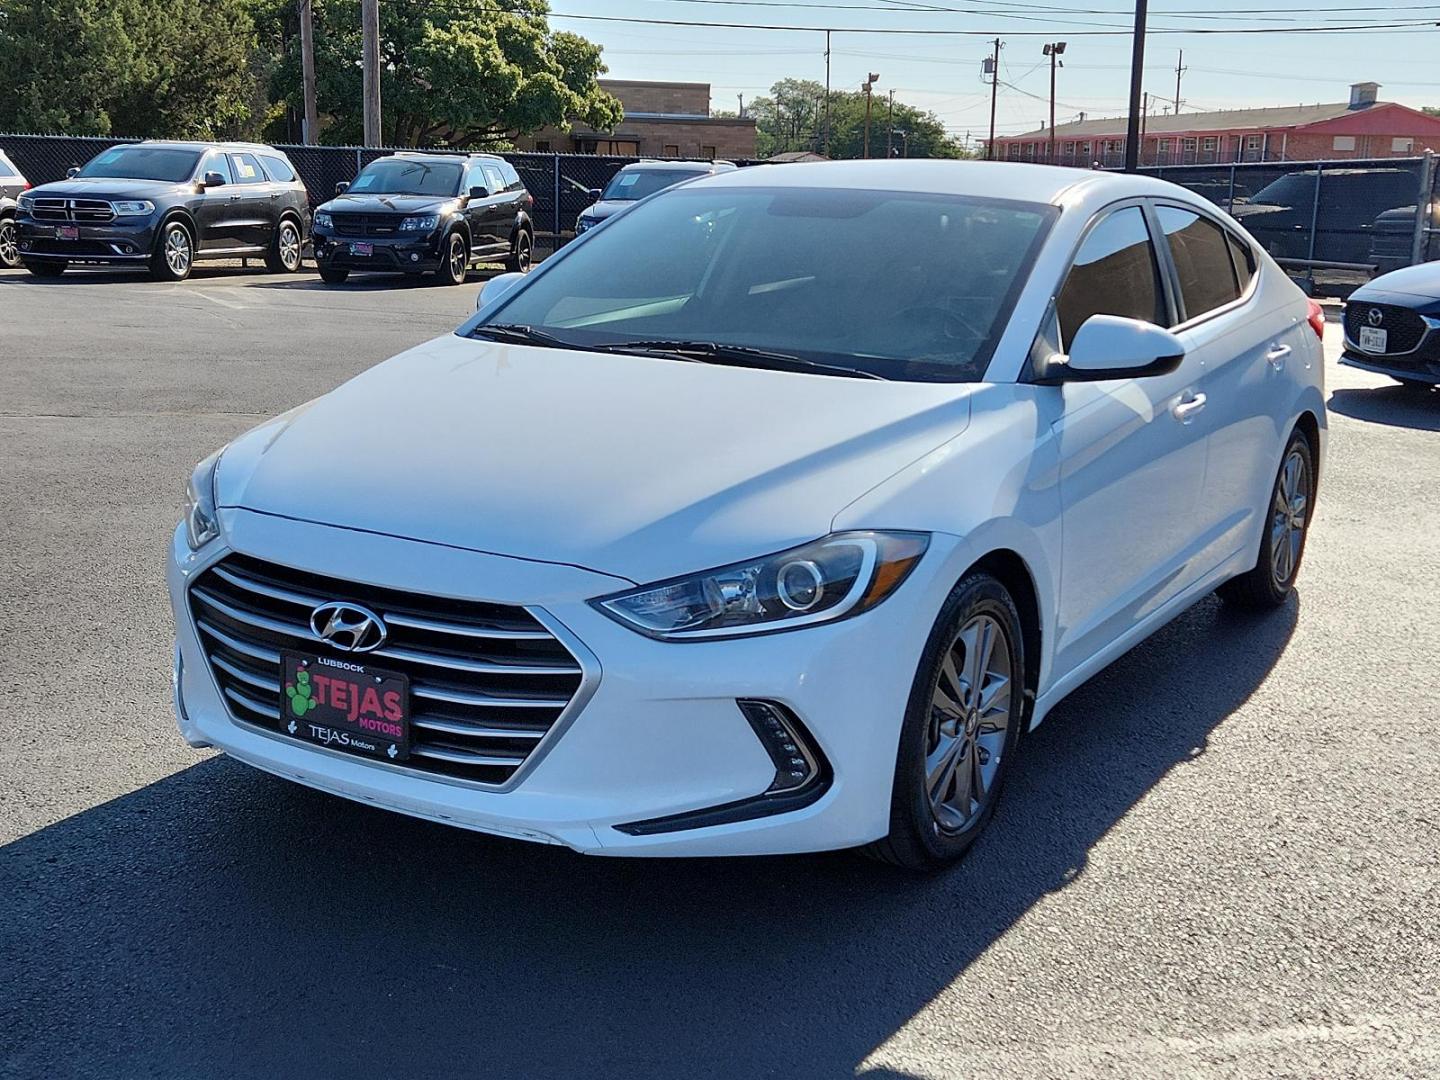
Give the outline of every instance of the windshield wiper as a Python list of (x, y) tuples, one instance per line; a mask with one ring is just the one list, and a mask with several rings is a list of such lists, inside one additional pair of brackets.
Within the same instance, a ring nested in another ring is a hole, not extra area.
[(524, 324), (481, 324), (470, 331), (470, 336), (484, 336), (494, 340), (547, 347), (570, 349), (584, 349), (588, 347), (571, 342)]
[(793, 354), (753, 347), (706, 341), (655, 339), (602, 344), (588, 347), (598, 351), (615, 352), (676, 357), (693, 362), (723, 364), (763, 369), (780, 369), (803, 372), (816, 371), (847, 377), (889, 381), (882, 375), (858, 368), (812, 360)]

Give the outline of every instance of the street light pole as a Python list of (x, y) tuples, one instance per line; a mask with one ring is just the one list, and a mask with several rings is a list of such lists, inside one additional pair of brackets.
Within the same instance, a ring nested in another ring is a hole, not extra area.
[(363, 0), (362, 15), (363, 47), (362, 65), (364, 142), (367, 147), (377, 147), (381, 145), (381, 108), (379, 42), (379, 15), (378, 0)]
[(868, 160), (870, 156), (870, 141), (873, 89), (873, 85), (878, 82), (879, 74), (870, 72), (867, 79), (862, 85), (862, 89), (865, 94), (866, 106), (864, 126), (863, 149), (863, 157)]
[(998, 89), (998, 65), (999, 55), (1002, 43), (998, 37), (993, 42), (994, 52), (992, 57), (986, 58), (985, 65), (989, 70), (991, 77), (992, 91), (990, 109), (989, 136), (987, 144), (986, 159), (991, 161), (995, 156), (994, 149), (996, 109)]
[(825, 69), (826, 73), (825, 90), (824, 124), (823, 155), (829, 157), (830, 152), (831, 122), (831, 30), (827, 29), (825, 33)]
[(1064, 66), (1058, 59), (1065, 51), (1067, 42), (1062, 41), (1046, 44), (1043, 49), (1043, 54), (1049, 58), (1050, 62), (1049, 136), (1048, 162), (1054, 165), (1056, 154), (1055, 111), (1056, 79), (1057, 65)]
[(314, 64), (312, 0), (298, 0), (302, 77), (303, 112), (302, 127), (302, 142), (308, 145), (318, 141), (318, 115), (316, 97), (316, 77)]
[(894, 108), (895, 90), (892, 88), (889, 92), (889, 99), (887, 129), (886, 158), (888, 159), (894, 156), (893, 149), (894, 123)]
[(1125, 158), (1125, 172), (1136, 172), (1138, 165), (1140, 126), (1141, 88), (1143, 77), (1144, 46), (1147, 16), (1147, 0), (1136, 0), (1132, 53), (1131, 77)]

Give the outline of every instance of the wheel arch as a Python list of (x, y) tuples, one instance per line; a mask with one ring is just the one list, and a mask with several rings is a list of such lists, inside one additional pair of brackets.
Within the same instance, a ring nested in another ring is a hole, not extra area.
[(1021, 731), (1028, 730), (1033, 714), (1033, 707), (1040, 679), (1043, 638), (1042, 617), (1038, 591), (1032, 569), (1018, 552), (1010, 548), (997, 548), (986, 553), (967, 568), (960, 579), (977, 572), (988, 573), (999, 581), (1010, 594), (1020, 615), (1024, 656), (1025, 716)]
[(199, 227), (197, 219), (184, 208), (176, 206), (171, 208), (164, 213), (156, 230), (155, 243), (157, 248), (162, 239), (164, 231), (171, 223), (178, 220), (185, 226), (190, 235), (193, 249), (192, 254), (192, 260), (197, 257), (201, 240)]
[(1318, 418), (1312, 410), (1306, 408), (1300, 412), (1291, 430), (1297, 430), (1305, 435), (1310, 445), (1312, 456), (1312, 464), (1315, 474), (1315, 482), (1318, 487), (1322, 466), (1322, 457), (1321, 426)]

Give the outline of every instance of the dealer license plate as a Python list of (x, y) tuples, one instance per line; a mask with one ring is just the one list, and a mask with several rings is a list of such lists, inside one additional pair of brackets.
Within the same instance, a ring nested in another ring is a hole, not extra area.
[(79, 230), (77, 226), (57, 226), (55, 229), (55, 238), (63, 240), (79, 240)]
[(350, 254), (357, 256), (373, 256), (373, 243), (353, 242), (350, 245)]
[(1359, 332), (1358, 345), (1363, 351), (1375, 353), (1383, 353), (1387, 351), (1388, 331), (1369, 327), (1360, 327)]
[(410, 709), (408, 676), (379, 669), (361, 663), (286, 651), (282, 653), (281, 730), (294, 738), (328, 748), (389, 761), (407, 760), (410, 748)]

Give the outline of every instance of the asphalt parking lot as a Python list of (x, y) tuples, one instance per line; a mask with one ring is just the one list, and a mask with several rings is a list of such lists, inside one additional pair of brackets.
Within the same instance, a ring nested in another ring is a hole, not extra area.
[(1297, 598), (1266, 617), (1236, 616), (1207, 600), (1077, 691), (1028, 742), (992, 828), (958, 869), (917, 880), (849, 855), (721, 861), (611, 861), (465, 833), (313, 793), (182, 743), (168, 701), (171, 625), (163, 581), (164, 551), (193, 462), (245, 429), (458, 322), (473, 308), (479, 277), (462, 288), (364, 283), (329, 290), (311, 273), (289, 278), (202, 268), (184, 285), (74, 272), (51, 284), (0, 271), (0, 1077), (670, 1078), (1179, 1076), (1412, 1077), (1440, 1075), (1440, 691), (1437, 687), (1440, 486), (1440, 401), (1334, 365), (1339, 327), (1330, 325), (1331, 447)]

